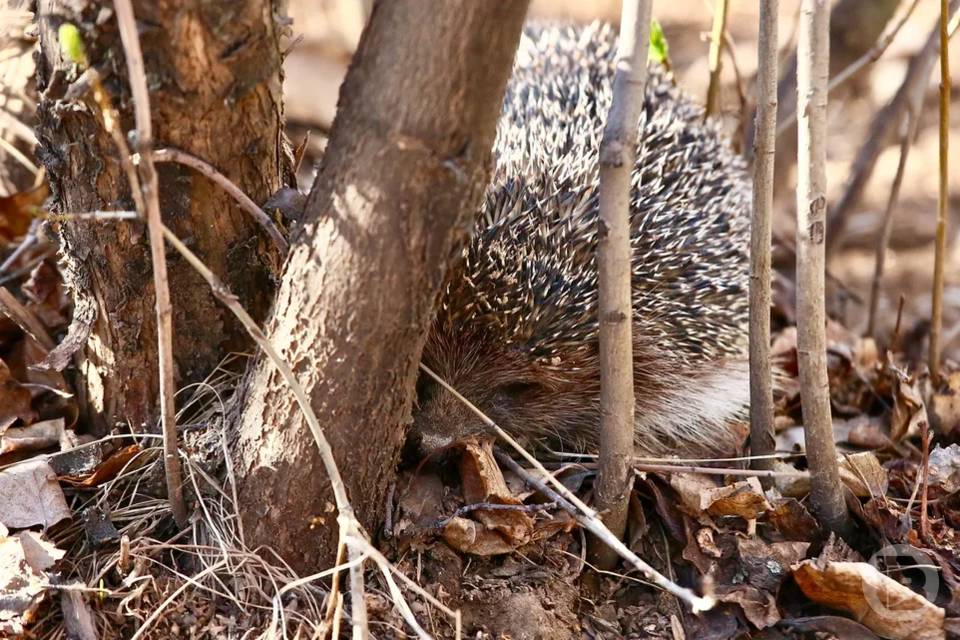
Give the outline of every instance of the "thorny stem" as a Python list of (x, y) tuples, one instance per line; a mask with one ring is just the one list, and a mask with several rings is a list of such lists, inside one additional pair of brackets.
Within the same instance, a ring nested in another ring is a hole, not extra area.
[[(710, 73), (704, 115), (705, 119), (717, 113), (722, 66), (722, 57), (728, 10), (728, 0), (717, 0), (714, 11), (708, 61)], [(764, 6), (767, 2), (761, 2), (761, 12)]]
[[(139, 166), (140, 188), (143, 198), (140, 213), (145, 216), (149, 232), (156, 305), (159, 375), (159, 395), (162, 430), (164, 438), (164, 464), (168, 494), (173, 515), (179, 526), (184, 527), (187, 522), (187, 510), (183, 495), (183, 480), (177, 448), (177, 440), (172, 333), (172, 316), (167, 269), (161, 230), (162, 222), (160, 211), (157, 176), (151, 155), (142, 155)], [(133, 98), (138, 147), (142, 152), (152, 149), (152, 128), (149, 95), (137, 28), (130, 0), (113, 0), (127, 65), (130, 88)]]
[[(775, 448), (772, 373), (770, 356), (771, 333), (770, 322), (772, 270), (771, 265), (772, 220), (776, 139), (777, 97), (777, 22), (779, 0), (768, 0), (760, 3), (757, 88), (758, 92), (754, 146), (754, 178), (750, 258), (749, 364), (750, 368), (750, 437), (751, 453), (760, 456), (772, 454)], [(751, 469), (770, 470), (774, 460), (765, 457), (759, 457), (751, 460)], [(769, 489), (770, 479), (761, 479), (763, 486)]]
[(948, 199), (948, 158), (950, 101), (949, 38), (948, 24), (949, 20), (948, 0), (941, 0), (940, 31), (940, 63), (941, 77), (939, 93), (939, 183), (932, 310), (929, 346), (929, 366), (931, 379), (936, 385), (939, 381), (940, 357), (944, 279), (944, 267), (946, 248), (946, 234)]

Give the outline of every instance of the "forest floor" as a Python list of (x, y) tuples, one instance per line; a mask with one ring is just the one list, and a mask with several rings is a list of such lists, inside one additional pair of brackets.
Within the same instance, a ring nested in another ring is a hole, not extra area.
[[(671, 461), (687, 467), (669, 472), (638, 469), (632, 500), (627, 545), (667, 577), (718, 599), (718, 606), (699, 616), (625, 567), (598, 573), (587, 562), (585, 533), (568, 513), (495, 461), (489, 442), (469, 441), (426, 461), (410, 461), (391, 492), (386, 528), (376, 535), (378, 546), (396, 568), (443, 606), (404, 586), (399, 590), (428, 634), (454, 638), (457, 624), (444, 608), (460, 610), (462, 632), (476, 638), (941, 638), (957, 630), (960, 613), (960, 399), (960, 246), (950, 237), (944, 326), (946, 363), (943, 385), (933, 386), (925, 369), (937, 186), (936, 87), (931, 83), (901, 196), (875, 336), (864, 336), (876, 233), (899, 156), (895, 146), (885, 150), (829, 270), (845, 294), (831, 308), (829, 362), (836, 442), (844, 457), (842, 480), (858, 536), (842, 542), (824, 532), (809, 511), (796, 366), (796, 338), (788, 277), (778, 289), (774, 353), (786, 374), (777, 397), (778, 474), (769, 490), (738, 472), (744, 462)], [(233, 360), (178, 396), (186, 475), (194, 515), (187, 529), (176, 530), (165, 503), (159, 438), (116, 434), (96, 440), (75, 429), (80, 403), (63, 374), (31, 368), (48, 353), (69, 322), (72, 306), (59, 278), (53, 247), (40, 241), (14, 256), (0, 276), (0, 487), (0, 552), (0, 637), (163, 638), (307, 637), (350, 628), (340, 615), (350, 602), (330, 597), (320, 576), (298, 576), (278, 558), (246, 546), (236, 513), (225, 426), (240, 367)], [(830, 201), (835, 203), (873, 115), (897, 88), (908, 58), (920, 45), (934, 19), (934, 6), (923, 6), (856, 92), (831, 109)], [(709, 12), (699, 0), (657, 3), (679, 84), (695, 96), (706, 94)], [(42, 186), (0, 197), (0, 260), (21, 248), (35, 209), (47, 195)], [(375, 637), (411, 637), (389, 580), (371, 568), (366, 598)], [(742, 77), (753, 76), (756, 20), (754, 4), (736, 2), (729, 24)], [(548, 469), (583, 500), (590, 500), (594, 467), (591, 459), (543, 455)], [(788, 187), (778, 197), (777, 232), (789, 239), (793, 207)], [(736, 133), (740, 101), (731, 77), (723, 95), (728, 129)], [(781, 42), (790, 41), (796, 3), (783, 2)], [(554, 17), (583, 4), (538, 1), (536, 10)], [(342, 71), (342, 52), (322, 61), (333, 79)], [(306, 127), (320, 132), (327, 123), (300, 121), (290, 128), (295, 141)], [(322, 56), (330, 49), (307, 39), (299, 50)], [(960, 229), (960, 198), (953, 196), (951, 229)], [(291, 100), (316, 101), (319, 96), (291, 91)], [(960, 172), (952, 172), (952, 193), (960, 195)], [(951, 167), (960, 166), (960, 147), (953, 145)], [(727, 468), (719, 475), (689, 466)]]

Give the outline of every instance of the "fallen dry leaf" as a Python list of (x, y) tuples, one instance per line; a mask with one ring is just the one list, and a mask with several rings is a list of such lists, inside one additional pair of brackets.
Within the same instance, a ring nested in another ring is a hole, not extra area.
[(23, 427), (9, 427), (0, 438), (0, 454), (10, 453), (20, 451), (37, 451), (53, 447), (59, 444), (64, 433), (64, 418), (59, 418), (34, 423)]
[(32, 220), (49, 194), (49, 190), (45, 182), (38, 187), (9, 196), (0, 197), (0, 238), (8, 243), (24, 235), (27, 231)]
[(937, 444), (929, 454), (929, 467), (928, 480), (930, 488), (938, 488), (947, 493), (953, 493), (960, 490), (960, 445), (952, 444), (945, 448)]
[(720, 487), (701, 495), (701, 503), (708, 514), (715, 516), (736, 516), (749, 520), (755, 519), (762, 513), (770, 509), (771, 507), (758, 480), (751, 477), (746, 480)]
[(45, 574), (65, 553), (46, 540), (38, 533), (31, 531), (22, 531), (17, 534), (10, 536), (5, 528), (0, 525), (0, 610), (0, 637), (23, 637), (25, 627), (32, 622), (45, 595), (49, 581)]
[(480, 556), (500, 555), (514, 551), (517, 545), (511, 540), (495, 531), (486, 528), (483, 524), (471, 519), (460, 517), (454, 517), (445, 524), (442, 531), (442, 538), (453, 548), (462, 552)]
[(945, 611), (898, 582), (884, 575), (871, 565), (863, 562), (834, 562), (818, 560), (806, 560), (793, 567), (793, 577), (805, 595), (816, 603), (850, 613), (854, 619), (868, 627), (878, 635), (896, 640), (935, 640), (945, 638), (944, 623)]
[(45, 529), (72, 516), (54, 472), (45, 460), (34, 459), (0, 470), (0, 522), (9, 529), (18, 529), (40, 525)]
[[(445, 523), (442, 534), (445, 540), (457, 550), (478, 555), (490, 555), (508, 552), (529, 542), (533, 533), (534, 519), (522, 510), (479, 509), (470, 512), (471, 518), (455, 517)], [(463, 451), (460, 461), (460, 472), (465, 504), (523, 505), (521, 501), (512, 494), (493, 456), (492, 443), (488, 440), (480, 442), (475, 439), (469, 439), (463, 443)]]
[(140, 445), (134, 444), (122, 448), (114, 452), (87, 475), (69, 477), (63, 476), (59, 479), (74, 486), (93, 487), (113, 479), (119, 474), (131, 459), (143, 450)]
[(768, 525), (768, 535), (784, 541), (801, 541), (805, 542), (816, 536), (819, 530), (819, 526), (816, 520), (802, 504), (796, 498), (782, 498), (774, 501), (772, 508), (765, 514), (764, 518)]
[(736, 541), (741, 571), (746, 576), (745, 582), (756, 587), (772, 593), (777, 593), (783, 581), (790, 573), (791, 567), (804, 558), (810, 546), (810, 542), (781, 542), (769, 543), (759, 538), (743, 538), (737, 537)]
[(743, 611), (748, 621), (758, 629), (763, 629), (775, 625), (781, 618), (774, 596), (770, 593), (748, 585), (737, 585), (729, 586), (725, 585), (717, 588), (716, 596), (719, 601), (737, 604)]
[(31, 422), (34, 414), (31, 408), (31, 392), (19, 382), (15, 380), (5, 362), (0, 359), (0, 434), (19, 419), (27, 423)]
[(841, 480), (847, 488), (851, 490), (857, 497), (877, 497), (886, 495), (888, 487), (888, 476), (886, 471), (872, 452), (862, 452), (845, 456), (840, 462), (840, 472)]
[(946, 389), (941, 392), (934, 393), (928, 408), (932, 427), (940, 434), (944, 436), (955, 435), (960, 427), (960, 372), (952, 372), (947, 379)]
[(48, 330), (55, 331), (65, 326), (69, 319), (70, 299), (66, 292), (58, 269), (48, 260), (43, 260), (32, 270), (29, 279), (22, 285), (21, 290), (28, 300), (27, 306), (36, 316)]
[(912, 437), (921, 434), (921, 425), (929, 420), (920, 385), (920, 380), (913, 376), (909, 377), (902, 375), (897, 375), (894, 392), (894, 404), (891, 417), (890, 436), (894, 442), (898, 442), (905, 437)]

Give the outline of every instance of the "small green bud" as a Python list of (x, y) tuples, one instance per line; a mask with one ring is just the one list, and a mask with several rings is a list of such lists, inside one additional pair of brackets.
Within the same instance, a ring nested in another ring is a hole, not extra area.
[(65, 23), (59, 26), (58, 34), (62, 54), (64, 58), (77, 65), (84, 68), (88, 66), (88, 61), (86, 55), (82, 37), (78, 28), (73, 23)]
[(669, 65), (669, 48), (662, 27), (658, 21), (654, 18), (651, 22), (650, 35), (650, 42), (648, 56), (650, 59), (664, 65)]

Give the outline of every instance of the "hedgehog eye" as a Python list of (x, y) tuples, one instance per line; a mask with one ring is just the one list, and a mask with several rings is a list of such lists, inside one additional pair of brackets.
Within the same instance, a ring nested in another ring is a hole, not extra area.
[(511, 396), (521, 396), (537, 390), (540, 386), (536, 383), (519, 381), (521, 382), (512, 382), (501, 386), (499, 389), (504, 395)]
[(436, 385), (430, 378), (425, 375), (421, 374), (418, 378), (416, 386), (416, 393), (414, 398), (415, 408), (418, 408), (426, 404), (435, 393)]

